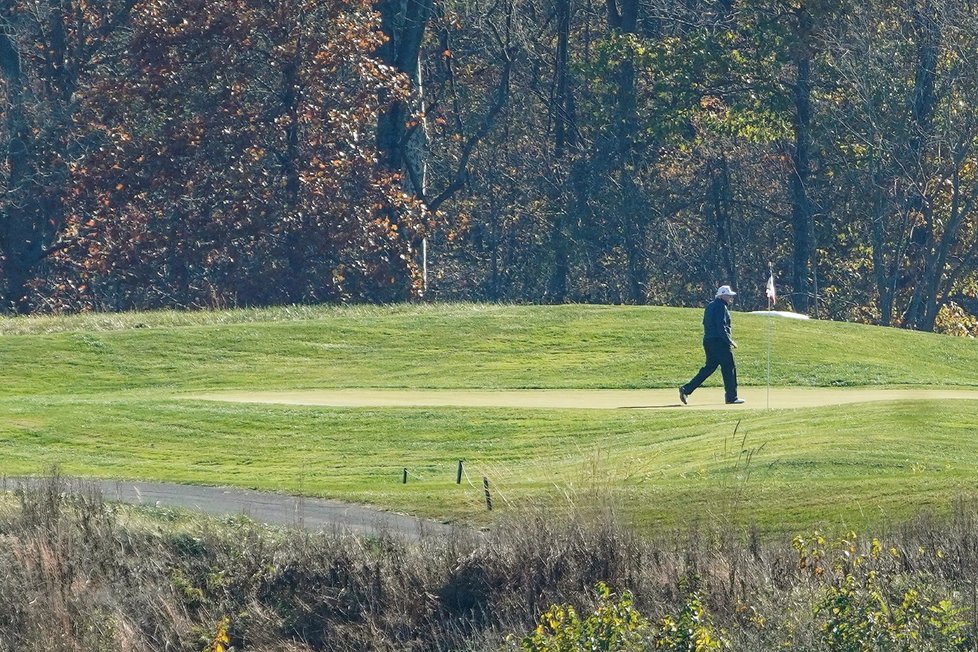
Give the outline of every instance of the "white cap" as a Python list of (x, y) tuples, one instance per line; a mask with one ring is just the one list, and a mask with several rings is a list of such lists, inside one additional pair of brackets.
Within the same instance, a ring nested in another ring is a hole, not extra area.
[(724, 285), (719, 287), (716, 293), (716, 299), (725, 296), (729, 296), (731, 297), (736, 296), (736, 292), (733, 291), (729, 285)]

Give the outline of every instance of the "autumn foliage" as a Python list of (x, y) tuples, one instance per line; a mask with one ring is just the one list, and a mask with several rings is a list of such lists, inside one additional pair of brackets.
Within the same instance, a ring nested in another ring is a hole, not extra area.
[[(56, 237), (65, 244), (42, 262), (46, 270), (35, 269), (35, 294), (31, 307), (119, 309), (162, 306), (203, 306), (318, 301), (407, 299), (415, 285), (413, 242), (419, 212), (395, 175), (377, 172), (373, 133), (380, 94), (406, 93), (404, 80), (370, 56), (382, 41), (375, 15), (367, 2), (221, 0), (216, 1), (151, 0), (115, 8), (127, 12), (126, 29), (109, 34), (78, 79), (66, 121), (66, 136), (83, 149), (66, 160), (64, 178), (56, 189), (65, 214)], [(62, 10), (82, 14), (100, 11), (79, 0)]]
[[(764, 285), (773, 267), (781, 307), (829, 318), (978, 335), (978, 78), (972, 59), (978, 43), (978, 10), (965, 0), (849, 3), (835, 0), (571, 3), (567, 0), (502, 0), (484, 5), (451, 0), (102, 0), (7, 0), (0, 4), (0, 300), (15, 312), (327, 302), (426, 299), (700, 305), (720, 283), (737, 287), (743, 309), (765, 308)], [(422, 241), (430, 272), (422, 288)]]

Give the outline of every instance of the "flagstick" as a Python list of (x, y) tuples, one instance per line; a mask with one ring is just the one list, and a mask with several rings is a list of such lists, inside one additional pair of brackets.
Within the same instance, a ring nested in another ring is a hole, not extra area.
[[(767, 296), (769, 316), (768, 319), (768, 335), (767, 370), (767, 398), (766, 409), (770, 409), (771, 366), (773, 314), (770, 314), (773, 308), (774, 301), (772, 296), (766, 292)], [(773, 279), (773, 267), (769, 261), (769, 284)]]
[[(768, 319), (768, 340), (767, 363), (767, 404), (766, 409), (770, 409), (770, 396), (771, 374), (772, 333), (774, 316), (770, 313)], [(769, 298), (769, 313), (772, 309), (771, 302)]]

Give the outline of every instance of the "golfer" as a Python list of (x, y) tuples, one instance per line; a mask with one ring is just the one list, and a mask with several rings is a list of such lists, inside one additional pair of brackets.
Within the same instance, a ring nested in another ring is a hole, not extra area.
[(719, 366), (722, 374), (725, 392), (725, 403), (730, 404), (741, 404), (745, 402), (738, 397), (736, 368), (732, 350), (738, 346), (731, 336), (731, 320), (728, 308), (736, 295), (729, 285), (723, 285), (718, 288), (715, 299), (706, 306), (703, 320), (704, 330), (703, 344), (706, 355), (706, 362), (693, 379), (686, 384), (679, 387), (679, 398), (685, 406), (688, 398)]

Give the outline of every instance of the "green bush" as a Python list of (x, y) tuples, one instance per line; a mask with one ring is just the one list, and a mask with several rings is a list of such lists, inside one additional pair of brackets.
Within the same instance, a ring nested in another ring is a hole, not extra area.
[(823, 598), (815, 607), (816, 614), (825, 618), (822, 628), (823, 640), (829, 650), (836, 652), (890, 651), (903, 650), (910, 652), (964, 650), (966, 641), (963, 631), (967, 623), (960, 618), (961, 610), (954, 607), (950, 599), (933, 599), (913, 588), (896, 591), (875, 571), (869, 571), (865, 576), (858, 578), (849, 574), (827, 589)]
[(653, 639), (654, 649), (672, 652), (713, 652), (729, 647), (722, 634), (713, 624), (698, 591), (688, 591), (681, 612), (675, 617), (668, 615), (663, 618)]
[[(835, 652), (904, 651), (910, 652), (943, 651), (972, 649), (965, 636), (966, 621), (961, 618), (964, 609), (956, 608), (950, 598), (937, 598), (925, 585), (912, 586), (908, 577), (900, 571), (903, 555), (894, 548), (886, 552), (875, 538), (867, 554), (858, 554), (855, 544), (855, 534), (830, 544), (840, 553), (833, 567), (832, 578), (814, 607), (816, 617), (824, 619), (821, 625), (822, 641), (828, 650)], [(929, 553), (921, 547), (915, 562), (919, 564)], [(941, 557), (940, 551), (934, 551), (934, 556)]]
[(639, 651), (646, 649), (644, 642), (649, 626), (645, 618), (633, 607), (632, 596), (626, 591), (617, 601), (607, 585), (599, 582), (595, 588), (597, 603), (593, 612), (582, 620), (572, 605), (553, 605), (542, 615), (536, 628), (521, 642), (521, 649), (527, 652), (543, 652), (614, 651), (618, 652)]
[(722, 635), (714, 626), (698, 592), (688, 591), (681, 610), (677, 616), (667, 615), (654, 627), (634, 608), (631, 593), (625, 592), (617, 601), (606, 584), (598, 583), (595, 588), (597, 603), (592, 613), (582, 620), (572, 605), (554, 605), (542, 615), (535, 630), (523, 639), (521, 649), (527, 652), (590, 652), (607, 651), (622, 652), (652, 650), (662, 650), (670, 652), (712, 652), (729, 647)]

